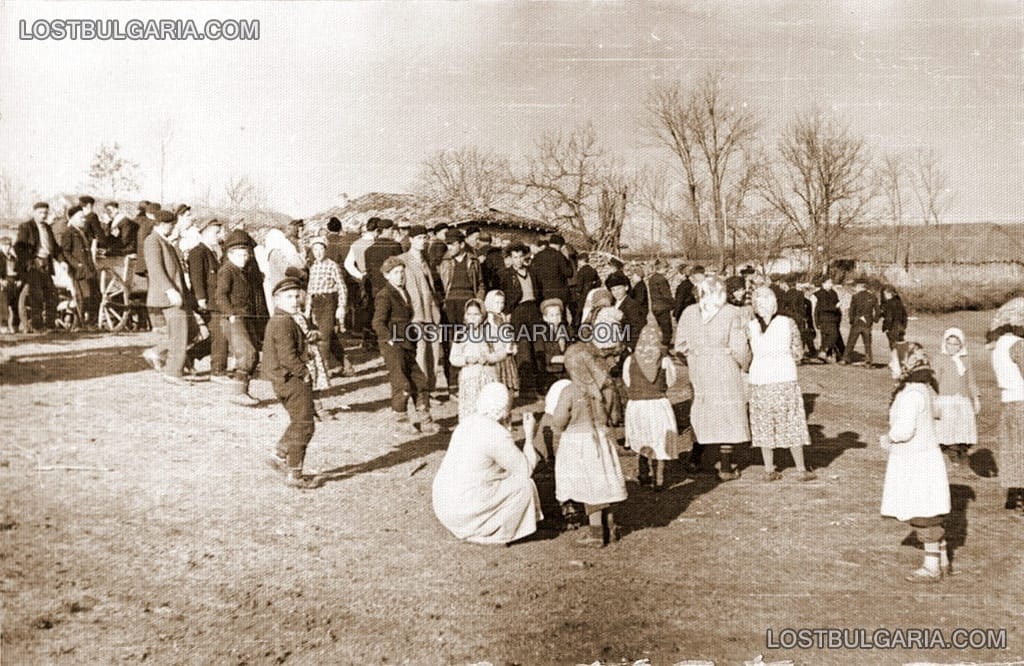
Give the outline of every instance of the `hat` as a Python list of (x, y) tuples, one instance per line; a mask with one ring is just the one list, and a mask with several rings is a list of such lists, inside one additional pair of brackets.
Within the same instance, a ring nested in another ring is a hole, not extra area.
[(605, 287), (610, 290), (616, 286), (622, 286), (629, 287), (630, 283), (629, 279), (621, 273), (616, 272), (609, 275), (605, 281)]
[(84, 207), (86, 205), (95, 204), (95, 199), (90, 196), (83, 196), (78, 199), (80, 205)]
[(161, 204), (154, 202), (149, 202), (146, 206), (146, 213), (150, 214), (154, 214), (161, 210)]
[(469, 225), (464, 228), (464, 232), (466, 237), (475, 234), (479, 234), (480, 230), (479, 226), (475, 225)]
[(33, 210), (42, 208), (43, 209), (49, 209), (49, 204), (46, 202), (40, 201), (33, 204)]
[(69, 220), (84, 209), (81, 207), (83, 206), (77, 205), (72, 207), (67, 210), (66, 215)]
[(405, 266), (405, 261), (398, 256), (390, 256), (385, 259), (381, 266), (381, 273), (385, 275), (389, 273), (398, 266)]
[(412, 225), (409, 229), (409, 237), (411, 238), (426, 234), (427, 232), (426, 228), (422, 225)]
[(744, 268), (740, 270), (739, 274), (743, 276), (755, 274), (755, 270), (752, 266), (748, 264)]
[(288, 291), (301, 290), (303, 287), (302, 282), (298, 279), (294, 277), (285, 277), (275, 285), (272, 291), (272, 295), (276, 296), (277, 294)]
[(465, 236), (461, 230), (455, 229), (448, 229), (445, 234), (445, 242), (449, 243), (458, 242), (462, 242), (465, 240)]
[(445, 222), (441, 222), (433, 226), (432, 231), (436, 232), (440, 232), (445, 230), (449, 228), (449, 225)]
[(561, 235), (555, 234), (550, 237), (549, 242), (550, 244), (565, 245), (565, 240)]
[(244, 231), (238, 230), (233, 230), (227, 237), (225, 244), (225, 249), (229, 250), (235, 247), (242, 247), (251, 248), (251, 238)]
[(478, 240), (482, 243), (491, 243), (492, 237), (490, 233), (484, 231), (479, 233)]
[(611, 258), (608, 263), (617, 270), (621, 270), (623, 268), (624, 264), (622, 261), (616, 258)]
[(199, 231), (201, 232), (208, 228), (212, 226), (224, 226), (218, 219), (214, 217), (207, 220), (199, 227)]
[(174, 211), (175, 216), (179, 216), (191, 210), (190, 206), (186, 204), (179, 204)]
[(167, 223), (171, 223), (175, 222), (176, 218), (175, 214), (171, 211), (167, 210), (158, 210), (154, 213), (155, 219), (157, 224)]
[(313, 236), (309, 241), (310, 248), (315, 245), (320, 245), (326, 247), (328, 243), (325, 237), (319, 236)]
[(726, 279), (725, 284), (727, 294), (731, 294), (737, 290), (746, 288), (746, 282), (744, 278), (740, 276), (731, 276)]
[(106, 203), (105, 206), (113, 207), (115, 208), (119, 208), (119, 204), (117, 201), (111, 200)]
[(304, 219), (294, 219), (289, 222), (289, 226), (298, 227), (303, 227), (305, 223), (304, 224)]
[(701, 265), (696, 265), (691, 269), (690, 274), (702, 274), (702, 276), (705, 272), (705, 268)]
[(371, 217), (365, 224), (365, 231), (376, 231), (379, 227), (379, 218), (375, 217)]
[(562, 300), (558, 298), (548, 298), (541, 302), (539, 310), (543, 313), (546, 310), (551, 307), (558, 307), (561, 311), (565, 308)]
[(379, 219), (377, 227), (379, 229), (388, 229), (394, 227), (394, 222), (389, 219)]
[(329, 220), (326, 226), (328, 231), (334, 233), (339, 233), (342, 229), (342, 224), (340, 220), (336, 217), (332, 216)]

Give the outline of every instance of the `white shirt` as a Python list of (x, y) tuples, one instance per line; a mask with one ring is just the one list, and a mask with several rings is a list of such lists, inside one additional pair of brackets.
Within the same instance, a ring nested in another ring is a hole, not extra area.
[(749, 372), (750, 385), (762, 385), (797, 381), (797, 369), (793, 354), (793, 343), (792, 336), (798, 335), (794, 322), (788, 317), (776, 315), (771, 321), (765, 331), (761, 330), (760, 323), (755, 319), (748, 323), (750, 343), (753, 357)]

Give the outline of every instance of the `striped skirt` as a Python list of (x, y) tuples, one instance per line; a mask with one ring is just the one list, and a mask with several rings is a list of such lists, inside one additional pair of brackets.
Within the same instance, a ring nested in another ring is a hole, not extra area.
[(1004, 488), (1024, 488), (1024, 402), (1013, 402), (1003, 403), (998, 429), (999, 439), (999, 452), (998, 461), (1000, 485)]

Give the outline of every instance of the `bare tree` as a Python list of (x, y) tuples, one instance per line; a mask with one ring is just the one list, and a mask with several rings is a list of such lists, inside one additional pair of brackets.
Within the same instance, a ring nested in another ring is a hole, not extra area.
[(761, 210), (748, 216), (742, 225), (737, 227), (737, 234), (746, 251), (758, 264), (763, 273), (767, 273), (772, 260), (779, 256), (785, 245), (786, 239), (787, 224), (771, 211)]
[(621, 229), (632, 189), (632, 179), (620, 163), (598, 144), (597, 135), (591, 123), (573, 129), (569, 134), (560, 131), (544, 134), (538, 143), (534, 154), (529, 157), (525, 172), (518, 180), (523, 195), (541, 215), (554, 220), (561, 226), (591, 240), (593, 245), (619, 249)]
[(111, 145), (102, 144), (94, 155), (89, 168), (88, 177), (94, 187), (116, 201), (122, 194), (137, 191), (139, 187), (138, 182), (139, 164), (122, 157), (120, 145), (116, 142)]
[(231, 209), (243, 211), (261, 209), (265, 204), (265, 198), (261, 188), (252, 182), (247, 175), (237, 175), (231, 177), (224, 188), (226, 199), (225, 205)]
[(168, 150), (174, 135), (174, 128), (172, 120), (168, 119), (162, 123), (160, 131), (160, 165), (159, 169), (160, 181), (160, 200), (164, 201), (164, 196), (165, 174)]
[(735, 102), (726, 90), (722, 75), (713, 72), (705, 75), (688, 91), (679, 85), (657, 88), (649, 94), (647, 128), (658, 141), (671, 150), (679, 162), (690, 221), (700, 227), (707, 227), (709, 236), (717, 247), (720, 261), (724, 266), (729, 225), (740, 218), (760, 165), (755, 148), (755, 143), (760, 123), (745, 104)]
[(938, 224), (949, 203), (951, 193), (948, 187), (948, 180), (946, 172), (941, 168), (941, 160), (934, 149), (919, 148), (915, 151), (913, 159), (913, 190), (925, 224)]
[(797, 118), (785, 131), (777, 146), (778, 158), (772, 168), (763, 170), (758, 178), (759, 192), (772, 210), (784, 218), (810, 252), (812, 274), (816, 274), (832, 260), (842, 241), (843, 232), (863, 219), (877, 191), (870, 155), (863, 138), (854, 136), (846, 126), (816, 111)]
[(707, 229), (692, 221), (688, 212), (689, 201), (680, 194), (680, 188), (684, 186), (670, 173), (668, 167), (657, 167), (645, 166), (638, 175), (634, 197), (636, 206), (652, 223), (672, 232), (671, 236), (675, 241), (670, 249), (681, 249), (688, 257), (709, 256), (708, 252), (713, 248)]
[(472, 147), (440, 150), (421, 162), (420, 172), (414, 188), (418, 193), (435, 201), (453, 206), (467, 206), (478, 209), (485, 209), (502, 205), (507, 199), (512, 190), (513, 182), (509, 161), (504, 157)]
[(11, 173), (4, 170), (0, 170), (0, 219), (9, 220), (16, 218), (21, 211), (26, 202), (28, 193), (22, 183), (17, 180)]
[(902, 239), (902, 231), (904, 224), (904, 191), (907, 179), (907, 167), (906, 158), (902, 153), (891, 152), (883, 156), (878, 172), (879, 184), (885, 197), (885, 208), (894, 230), (893, 257), (893, 263), (899, 263), (899, 256)]

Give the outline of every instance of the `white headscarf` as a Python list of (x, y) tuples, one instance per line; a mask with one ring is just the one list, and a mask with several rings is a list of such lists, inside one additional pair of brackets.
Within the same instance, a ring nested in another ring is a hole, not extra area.
[[(953, 327), (946, 330), (943, 334), (941, 345), (941, 352), (951, 356), (952, 361), (960, 377), (966, 373), (966, 368), (962, 359), (967, 356), (967, 348), (965, 335), (961, 329)], [(955, 354), (950, 354), (947, 348), (947, 338), (954, 337), (960, 340), (961, 346), (960, 351)]]
[(486, 416), (496, 421), (500, 421), (507, 415), (510, 401), (508, 389), (501, 382), (492, 382), (485, 385), (480, 391), (477, 397), (476, 406), (476, 413)]
[(725, 304), (727, 300), (726, 288), (724, 282), (716, 277), (705, 277), (697, 286), (698, 290), (699, 304), (703, 322), (706, 323), (712, 319)]

